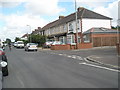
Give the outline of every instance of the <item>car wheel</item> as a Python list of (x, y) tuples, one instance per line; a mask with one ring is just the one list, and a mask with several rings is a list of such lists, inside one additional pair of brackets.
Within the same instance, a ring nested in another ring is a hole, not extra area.
[(2, 67), (2, 72), (3, 76), (8, 76), (9, 72), (8, 74), (8, 67), (7, 66), (3, 68)]

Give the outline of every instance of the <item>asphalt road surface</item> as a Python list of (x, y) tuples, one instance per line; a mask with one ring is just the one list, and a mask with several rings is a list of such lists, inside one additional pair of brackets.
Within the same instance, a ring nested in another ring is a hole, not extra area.
[(6, 48), (6, 53), (8, 58), (9, 70), (9, 75), (8, 77), (4, 77), (3, 84), (3, 88), (118, 88), (118, 72), (113, 71), (95, 67), (88, 66), (80, 63), (84, 63), (84, 60), (78, 60), (74, 58), (67, 57), (60, 55), (56, 54), (52, 54), (49, 50), (49, 52), (45, 51), (31, 52), (25, 52), (24, 49), (17, 49), (13, 48), (10, 52), (8, 48)]

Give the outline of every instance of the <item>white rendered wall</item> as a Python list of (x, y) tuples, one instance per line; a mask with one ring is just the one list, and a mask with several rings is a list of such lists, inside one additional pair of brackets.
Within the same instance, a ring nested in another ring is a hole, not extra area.
[(82, 28), (83, 32), (84, 32), (92, 28), (93, 27), (98, 27), (111, 28), (111, 21), (110, 20), (98, 19), (82, 19)]

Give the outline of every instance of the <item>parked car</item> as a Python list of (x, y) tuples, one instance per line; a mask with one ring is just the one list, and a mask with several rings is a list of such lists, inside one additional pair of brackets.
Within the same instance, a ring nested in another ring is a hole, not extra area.
[(55, 41), (51, 44), (54, 45), (61, 45), (63, 43), (60, 41)]
[(36, 43), (27, 43), (25, 47), (25, 51), (34, 50), (32, 51), (37, 51), (38, 50), (37, 45)]
[(16, 47), (17, 47), (17, 42), (14, 42), (13, 46)]
[(2, 44), (5, 46), (7, 46), (7, 43)]
[(53, 42), (52, 41), (48, 41), (44, 43), (43, 48), (50, 48)]
[(8, 67), (7, 58), (3, 49), (1, 47), (0, 49), (0, 66), (2, 70), (1, 69), (2, 73), (3, 76), (8, 76)]
[(19, 48), (24, 48), (24, 42), (22, 41), (17, 41), (16, 47)]

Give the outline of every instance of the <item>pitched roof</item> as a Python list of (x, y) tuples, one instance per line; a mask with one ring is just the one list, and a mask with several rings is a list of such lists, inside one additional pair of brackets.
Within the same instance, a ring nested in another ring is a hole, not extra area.
[(93, 27), (95, 28), (92, 28), (83, 33), (83, 34), (96, 33), (96, 34), (99, 33), (117, 33), (117, 30), (110, 29), (101, 27), (97, 28)]
[[(112, 18), (107, 17), (92, 11), (82, 7), (80, 7), (79, 9), (78, 7), (77, 15), (78, 19), (84, 18), (95, 19), (99, 19), (112, 20)], [(58, 25), (64, 24), (70, 22), (70, 21), (74, 21), (76, 17), (75, 14), (76, 13), (73, 13), (69, 15), (60, 19), (54, 21), (48, 24), (41, 29), (44, 30), (55, 26)]]
[(34, 29), (36, 30), (32, 31), (32, 34), (38, 34), (41, 30), (43, 28), (39, 27), (37, 28), (39, 29)]
[(28, 37), (28, 34), (24, 34), (21, 38)]

